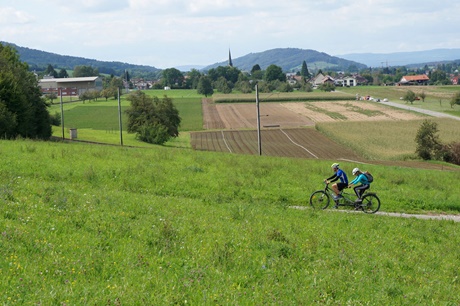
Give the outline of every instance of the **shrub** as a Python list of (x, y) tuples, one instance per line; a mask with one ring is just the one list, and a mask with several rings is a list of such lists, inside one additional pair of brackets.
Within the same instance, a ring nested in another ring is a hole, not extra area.
[(55, 114), (54, 115), (50, 115), (51, 125), (56, 126), (60, 126), (61, 122), (61, 114), (59, 112), (55, 112)]
[(442, 145), (441, 152), (441, 157), (443, 161), (451, 163), (458, 165), (460, 165), (460, 142), (453, 142), (453, 143)]
[(439, 155), (441, 148), (441, 144), (439, 138), (437, 124), (438, 123), (427, 120), (424, 120), (421, 125), (417, 132), (415, 140), (417, 144), (416, 151), (417, 155), (421, 158), (425, 160), (430, 160)]
[(162, 144), (166, 142), (171, 138), (169, 134), (168, 133), (168, 129), (163, 125), (159, 124), (147, 125), (147, 124), (140, 127), (136, 135), (139, 140), (149, 143), (156, 144)]

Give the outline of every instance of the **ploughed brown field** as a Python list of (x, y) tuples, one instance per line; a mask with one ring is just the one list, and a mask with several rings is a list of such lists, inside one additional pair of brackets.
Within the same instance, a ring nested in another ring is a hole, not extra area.
[[(314, 126), (316, 122), (349, 121), (366, 121), (375, 120), (382, 121), (411, 120), (424, 118), (418, 114), (382, 106), (378, 104), (347, 101), (342, 102), (276, 103), (260, 103), (261, 148), (262, 155), (299, 158), (338, 160), (345, 160), (360, 163), (367, 163), (367, 161), (351, 150), (331, 140), (316, 130)], [(259, 155), (257, 128), (257, 113), (255, 103), (214, 104), (211, 99), (202, 99), (204, 129), (209, 131), (191, 133), (191, 145), (195, 150), (214, 151), (241, 154)], [(447, 167), (415, 161), (373, 161), (370, 163), (438, 169)], [(338, 118), (333, 116), (338, 113)]]

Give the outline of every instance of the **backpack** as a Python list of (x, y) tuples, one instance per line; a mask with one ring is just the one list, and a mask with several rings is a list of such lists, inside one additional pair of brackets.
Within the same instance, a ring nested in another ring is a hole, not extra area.
[(375, 180), (374, 179), (371, 173), (367, 171), (363, 172), (363, 173), (366, 177), (369, 183), (371, 183)]

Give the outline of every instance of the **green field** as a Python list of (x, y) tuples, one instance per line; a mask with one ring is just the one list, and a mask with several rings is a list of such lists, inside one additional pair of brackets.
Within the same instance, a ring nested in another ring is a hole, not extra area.
[[(246, 156), (155, 146), (151, 148), (134, 148), (68, 143), (21, 141), (0, 141), (0, 299), (4, 305), (50, 305), (163, 305), (167, 304), (194, 305), (312, 305), (458, 305), (460, 299), (458, 222), (404, 219), (374, 215), (295, 209), (291, 206), (306, 205), (309, 194), (322, 186), (321, 181), (331, 174), (329, 161)], [(437, 171), (377, 166), (368, 166), (377, 179), (372, 188), (382, 199), (382, 211), (430, 213), (460, 213), (460, 192), (451, 183), (460, 181), (460, 172)], [(343, 161), (342, 168), (349, 172), (355, 165)]]
[[(118, 101), (110, 99), (106, 102), (104, 98), (97, 101), (75, 102), (63, 104), (64, 116), (64, 137), (69, 139), (69, 128), (77, 128), (78, 140), (92, 141), (113, 144), (120, 144), (118, 110)], [(182, 119), (180, 130), (182, 134), (179, 139), (174, 139), (165, 145), (174, 146), (183, 146), (190, 147), (188, 141), (183, 141), (184, 137), (187, 137), (189, 131), (197, 131), (203, 128), (201, 109), (201, 96), (190, 90), (150, 90), (145, 92), (151, 96), (156, 96), (161, 99), (164, 95), (173, 98), (174, 105), (176, 106)], [(126, 133), (127, 121), (127, 117), (124, 112), (129, 106), (129, 101), (126, 100), (126, 95), (122, 95), (121, 102), (122, 113), (123, 143), (127, 145), (136, 146), (151, 146), (135, 140), (135, 135)], [(61, 113), (61, 105), (55, 104), (50, 107), (50, 114)], [(53, 127), (53, 136), (59, 137), (63, 137), (62, 127)]]

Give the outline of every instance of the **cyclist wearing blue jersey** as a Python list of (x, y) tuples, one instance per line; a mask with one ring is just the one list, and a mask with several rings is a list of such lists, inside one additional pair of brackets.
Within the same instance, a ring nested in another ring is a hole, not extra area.
[(336, 200), (341, 198), (342, 197), (340, 193), (342, 190), (348, 187), (348, 179), (346, 174), (343, 170), (339, 169), (339, 164), (334, 162), (331, 166), (332, 170), (334, 171), (334, 175), (324, 180), (327, 184), (339, 180), (341, 181), (332, 185), (332, 189), (335, 193), (336, 194), (334, 198)]
[(349, 186), (347, 187), (351, 187), (352, 185), (356, 185), (360, 182), (360, 185), (354, 187), (354, 191), (358, 198), (356, 201), (357, 203), (361, 203), (362, 201), (361, 197), (365, 190), (369, 189), (370, 185), (370, 184), (366, 176), (361, 172), (359, 168), (354, 168), (351, 173), (357, 177), (352, 181), (351, 181)]

